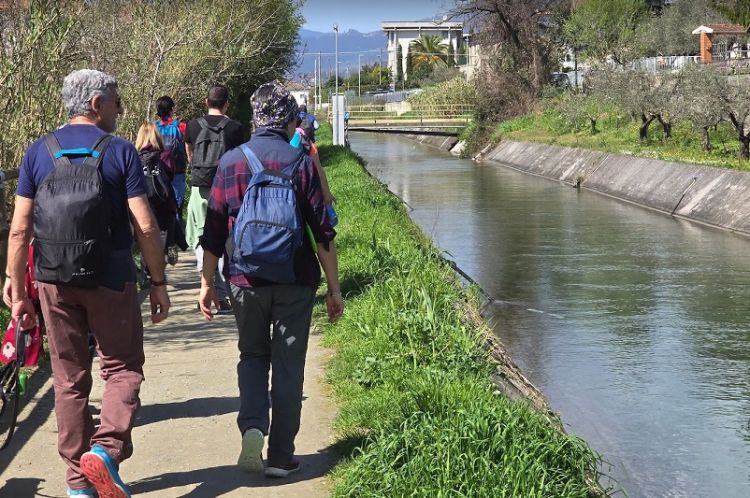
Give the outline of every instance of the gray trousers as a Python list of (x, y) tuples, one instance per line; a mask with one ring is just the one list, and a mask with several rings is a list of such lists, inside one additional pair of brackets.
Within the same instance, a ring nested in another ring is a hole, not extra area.
[[(312, 287), (292, 285), (277, 285), (253, 288), (241, 288), (231, 284), (231, 299), (239, 333), (240, 360), (238, 366), (238, 380), (240, 395), (240, 409), (237, 420), (239, 429), (243, 433), (250, 428), (256, 428), (268, 435), (268, 461), (270, 465), (284, 465), (290, 462), (294, 454), (294, 440), (299, 430), (302, 401), (305, 362), (315, 291)], [(270, 404), (268, 395), (269, 369), (272, 373)], [(269, 421), (269, 409), (272, 414)]]

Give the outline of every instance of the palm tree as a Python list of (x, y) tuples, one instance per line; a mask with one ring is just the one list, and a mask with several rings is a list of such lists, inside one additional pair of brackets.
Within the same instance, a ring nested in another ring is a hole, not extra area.
[(412, 41), (410, 45), (410, 54), (413, 58), (413, 63), (415, 66), (423, 63), (433, 66), (440, 64), (447, 64), (447, 57), (448, 45), (442, 42), (440, 36), (433, 36), (422, 34), (419, 39)]

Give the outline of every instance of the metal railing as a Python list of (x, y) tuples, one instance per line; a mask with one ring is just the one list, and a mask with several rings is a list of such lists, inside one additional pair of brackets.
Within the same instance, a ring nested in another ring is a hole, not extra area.
[(701, 61), (699, 56), (659, 56), (640, 59), (629, 63), (625, 66), (632, 70), (654, 72), (666, 70), (670, 70), (679, 69), (692, 64), (697, 64)]
[[(360, 125), (399, 125), (416, 124), (423, 125), (447, 123), (469, 123), (474, 111), (474, 106), (454, 104), (456, 105), (418, 106), (406, 112), (387, 111), (375, 106), (348, 106), (346, 110), (348, 117), (349, 126)], [(327, 118), (331, 119), (330, 112)]]

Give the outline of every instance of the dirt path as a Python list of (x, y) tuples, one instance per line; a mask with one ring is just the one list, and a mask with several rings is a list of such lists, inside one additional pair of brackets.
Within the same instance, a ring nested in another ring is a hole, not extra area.
[[(235, 420), (239, 405), (236, 374), (237, 353), (235, 324), (232, 316), (218, 316), (211, 322), (205, 321), (196, 310), (198, 280), (193, 259), (182, 253), (180, 262), (169, 271), (172, 312), (166, 323), (146, 326), (146, 379), (141, 392), (142, 406), (134, 432), (135, 455), (121, 466), (121, 476), (130, 484), (133, 495), (156, 498), (271, 497), (297, 497), (312, 498), (328, 496), (329, 488), (326, 475), (336, 461), (329, 445), (334, 441), (330, 427), (335, 412), (323, 382), (323, 368), (329, 353), (320, 346), (319, 336), (311, 336), (307, 362), (301, 430), (297, 440), (297, 452), (303, 469), (289, 479), (271, 480), (239, 471), (235, 466), (240, 447), (240, 439)], [(65, 497), (64, 466), (56, 451), (56, 425), (53, 413), (53, 392), (48, 370), (37, 373), (30, 389), (32, 394), (20, 417), (19, 428), (9, 448), (0, 453), (0, 498)], [(95, 381), (91, 405), (98, 408), (102, 385), (95, 364)], [(143, 308), (144, 317), (148, 316), (147, 299)]]

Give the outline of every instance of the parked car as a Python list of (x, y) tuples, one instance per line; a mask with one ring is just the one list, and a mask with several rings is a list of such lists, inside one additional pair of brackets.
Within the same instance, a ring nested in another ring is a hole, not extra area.
[(567, 73), (559, 72), (554, 72), (550, 74), (550, 84), (558, 88), (563, 89), (567, 89), (571, 87), (570, 79)]

